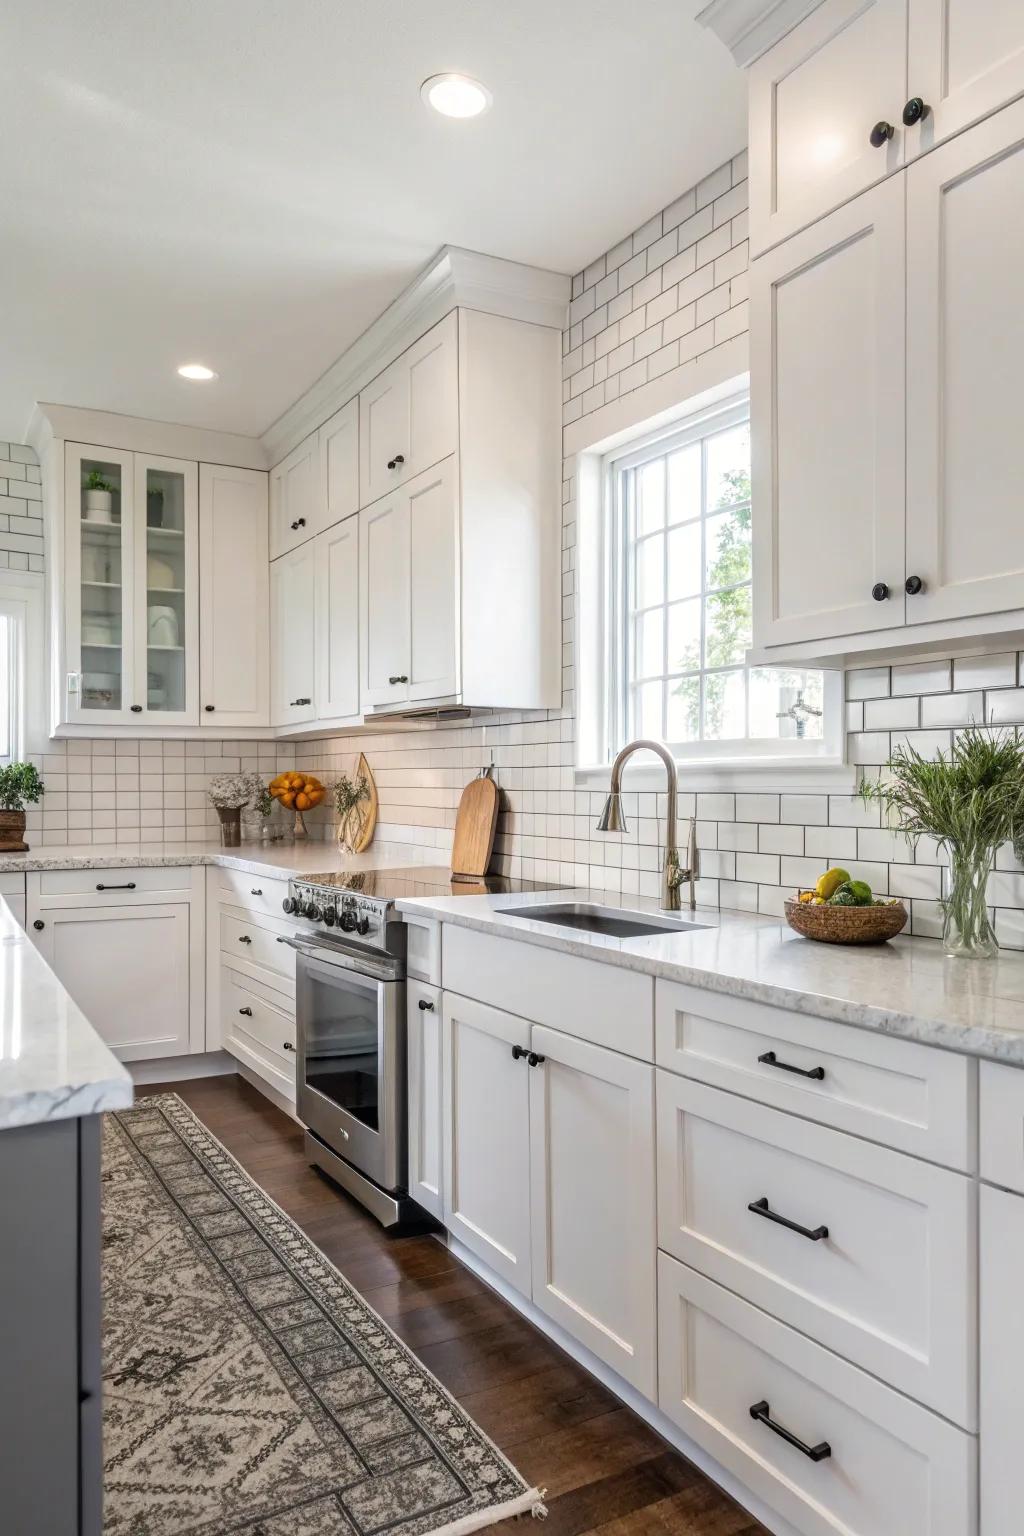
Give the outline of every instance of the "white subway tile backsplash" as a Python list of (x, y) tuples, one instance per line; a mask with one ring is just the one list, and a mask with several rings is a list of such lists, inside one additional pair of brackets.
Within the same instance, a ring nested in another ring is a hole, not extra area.
[(1007, 690), (996, 690), (986, 693), (985, 699), (986, 703), (985, 718), (989, 724), (1011, 724), (1024, 723), (1024, 688)]
[(982, 692), (962, 692), (951, 694), (925, 695), (920, 701), (921, 711), (920, 725), (925, 728), (950, 727), (965, 727), (972, 724), (982, 725), (985, 721), (984, 698)]
[(956, 659), (953, 664), (953, 685), (955, 690), (962, 691), (1016, 686), (1017, 678), (1017, 658), (1014, 652)]
[(893, 666), (892, 671), (892, 694), (903, 695), (948, 692), (952, 685), (951, 673), (952, 669), (950, 660), (932, 663)]
[(846, 672), (846, 698), (861, 700), (873, 698), (887, 697), (890, 693), (890, 668), (855, 669)]
[[(920, 725), (919, 713), (920, 709), (918, 697), (871, 699), (863, 703), (864, 721), (864, 730), (869, 731), (883, 731), (915, 729)], [(882, 757), (872, 761), (885, 761)]]

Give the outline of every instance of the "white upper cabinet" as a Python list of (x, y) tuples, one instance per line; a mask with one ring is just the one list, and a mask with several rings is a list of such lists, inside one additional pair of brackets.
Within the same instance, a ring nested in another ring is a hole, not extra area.
[(359, 519), (353, 515), (317, 536), (313, 546), (315, 573), (315, 703), (317, 720), (338, 722), (356, 719), (359, 714)]
[(903, 164), (904, 131), (900, 115), (906, 99), (906, 0), (827, 0), (750, 69), (750, 234), (752, 254), (757, 254), (859, 193)]
[(827, 0), (755, 63), (750, 72), (750, 250), (757, 255), (968, 126), (1024, 94), (1024, 9), (1019, 0)]
[(408, 494), (398, 489), (359, 514), (360, 593), (360, 647), (363, 709), (408, 699), (409, 667), (409, 521)]
[(358, 511), (360, 502), (359, 489), (359, 401), (354, 398), (319, 428), (318, 435), (320, 508), (317, 531), (328, 528)]
[(821, 638), (903, 624), (904, 388), (904, 186), (895, 177), (757, 260), (751, 270), (752, 454), (757, 514), (754, 519), (755, 643), (759, 646)]
[(907, 599), (908, 620), (933, 621), (1024, 608), (1024, 520), (1020, 513), (1020, 370), (1024, 347), (1024, 312), (1013, 298), (1024, 262), (1024, 102), (1018, 102), (926, 155), (907, 172), (907, 575), (921, 580), (921, 591)]
[(260, 471), (203, 464), (200, 468), (200, 724), (214, 731), (270, 725), (269, 677), (270, 667), (268, 612), (269, 596), (267, 475)]
[(306, 724), (315, 718), (315, 545), (308, 543), (272, 562), (270, 572), (272, 678), (272, 725), (280, 727)]
[(64, 583), (66, 660), (65, 718), (72, 724), (193, 726), (198, 720), (198, 465), (186, 461), (68, 443), (65, 449)]
[(1019, 0), (910, 0), (908, 97), (919, 99), (928, 110), (908, 132), (908, 155), (920, 153), (1024, 93), (1024, 7)]
[(454, 311), (423, 336), (362, 391), (359, 398), (361, 506), (366, 506), (454, 452), (458, 446), (458, 313)]
[(313, 432), (270, 472), (270, 555), (273, 559), (311, 538), (319, 530), (321, 513), (319, 433)]

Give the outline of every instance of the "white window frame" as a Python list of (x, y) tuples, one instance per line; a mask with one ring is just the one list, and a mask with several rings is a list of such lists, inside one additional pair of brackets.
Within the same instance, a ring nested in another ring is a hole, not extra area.
[(44, 615), (44, 577), (40, 572), (0, 571), (0, 615), (13, 620), (11, 650), (10, 728), (11, 761), (21, 761), (31, 755), (39, 755), (45, 750), (46, 642)]
[[(608, 766), (625, 740), (626, 700), (625, 537), (620, 499), (621, 471), (654, 456), (749, 419), (749, 391), (744, 389), (646, 431), (641, 428), (605, 451), (588, 451), (577, 456), (578, 536), (591, 547), (579, 549), (577, 582), (588, 589), (578, 604), (575, 666), (581, 725), (578, 735), (577, 785), (597, 787), (607, 781)], [(786, 789), (792, 792), (841, 792), (853, 776), (844, 763), (843, 696), (842, 672), (829, 670), (823, 673), (823, 737), (801, 741), (795, 738), (698, 741), (675, 749), (681, 785), (710, 789)], [(657, 786), (660, 770), (644, 767), (627, 772), (635, 787)], [(587, 609), (590, 621), (583, 625), (579, 616)], [(596, 548), (589, 535), (597, 534)]]

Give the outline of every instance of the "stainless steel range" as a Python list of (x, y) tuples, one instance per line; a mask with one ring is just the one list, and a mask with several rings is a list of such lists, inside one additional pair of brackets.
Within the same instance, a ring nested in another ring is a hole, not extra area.
[(455, 881), (447, 869), (416, 868), (302, 876), (290, 881), (284, 911), (317, 925), (286, 941), (296, 950), (297, 1111), (306, 1128), (306, 1156), (388, 1225), (426, 1216), (407, 1195), (405, 929), (394, 905), (398, 898), (432, 894), (514, 893), (552, 888), (526, 882), (487, 877), (479, 881)]

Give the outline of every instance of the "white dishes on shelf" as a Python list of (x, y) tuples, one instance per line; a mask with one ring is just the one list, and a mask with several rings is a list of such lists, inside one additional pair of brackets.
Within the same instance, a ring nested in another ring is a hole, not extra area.
[(148, 621), (148, 638), (150, 646), (175, 647), (179, 644), (178, 616), (174, 607), (162, 605), (154, 605), (149, 608)]

